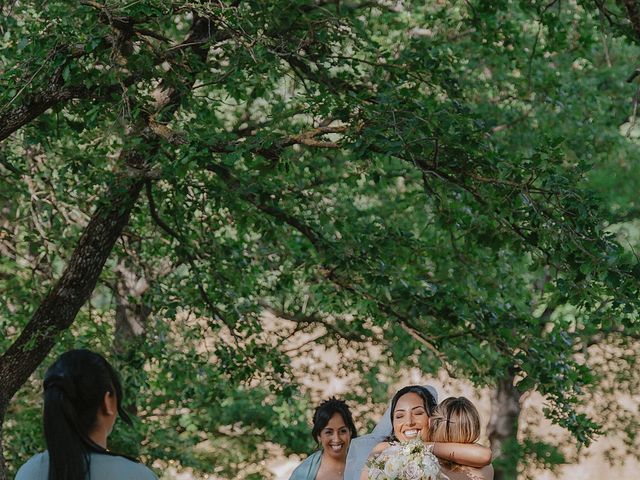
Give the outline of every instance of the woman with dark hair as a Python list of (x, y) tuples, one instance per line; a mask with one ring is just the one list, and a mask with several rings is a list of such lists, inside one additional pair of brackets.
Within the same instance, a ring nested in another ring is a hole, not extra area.
[(318, 405), (315, 411), (313, 421), (312, 436), (321, 449), (311, 455), (296, 468), (289, 480), (342, 480), (344, 473), (348, 449), (352, 438), (357, 437), (357, 432), (349, 409), (344, 401), (332, 398)]
[[(437, 404), (435, 398), (426, 387), (414, 385), (401, 388), (393, 397), (390, 409), (390, 417), (392, 428), (386, 441), (379, 443), (371, 452), (371, 456), (379, 455), (394, 443), (415, 440), (420, 440), (431, 446), (431, 451), (440, 459), (447, 461), (455, 461), (457, 464), (480, 468), (490, 464), (492, 455), (490, 449), (475, 443), (433, 443), (430, 437), (430, 420), (435, 414)], [(359, 477), (363, 480), (368, 479), (368, 470), (365, 466)]]
[(414, 385), (405, 387), (396, 392), (391, 402), (390, 417), (393, 428), (388, 437), (388, 442), (399, 441), (405, 441), (423, 437), (422, 433), (424, 428), (428, 428), (429, 418), (432, 417), (437, 405), (435, 398), (426, 387)]
[(157, 480), (156, 476), (145, 466), (129, 458), (110, 452), (107, 448), (107, 438), (111, 431), (118, 415), (127, 423), (132, 424), (122, 405), (123, 394), (121, 384), (115, 371), (101, 355), (87, 350), (72, 350), (61, 355), (46, 372), (44, 382), (44, 429), (47, 451), (34, 456), (21, 467), (15, 480), (108, 480), (116, 479)]

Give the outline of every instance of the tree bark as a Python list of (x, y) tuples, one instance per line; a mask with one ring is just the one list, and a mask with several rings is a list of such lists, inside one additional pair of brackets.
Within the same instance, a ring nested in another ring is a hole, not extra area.
[(36, 96), (32, 102), (15, 108), (0, 117), (0, 142), (7, 138), (11, 134), (43, 113), (48, 109), (58, 104), (69, 100), (75, 98), (81, 97), (87, 94), (87, 89), (83, 87), (62, 88), (58, 85), (53, 84), (47, 90)]
[(628, 17), (639, 40), (640, 40), (640, 8), (636, 0), (624, 0), (624, 4), (627, 11)]
[[(137, 200), (145, 180), (124, 178), (114, 184), (102, 200), (82, 234), (65, 270), (59, 280), (40, 305), (20, 335), (0, 358), (0, 420), (4, 416), (10, 400), (16, 392), (45, 358), (55, 343), (58, 335), (72, 324), (79, 310), (89, 297), (94, 288), (106, 261), (114, 245), (128, 222), (130, 213)], [(0, 451), (0, 480), (7, 479), (3, 455)]]
[(119, 354), (124, 354), (129, 348), (131, 343), (137, 338), (145, 335), (147, 328), (147, 321), (151, 310), (144, 300), (144, 295), (149, 286), (144, 275), (138, 275), (126, 265), (127, 261), (122, 260), (115, 268), (116, 278), (115, 284), (112, 288), (116, 302), (114, 351)]
[(518, 457), (513, 455), (514, 449), (517, 445), (518, 422), (521, 409), (520, 400), (522, 395), (514, 385), (515, 375), (511, 370), (506, 376), (500, 379), (492, 393), (491, 400), (492, 410), (488, 428), (488, 435), (494, 457), (494, 480), (517, 480)]
[[(162, 141), (158, 136), (152, 135), (148, 125), (139, 124), (132, 134), (145, 139), (146, 148), (142, 152), (126, 151), (121, 154), (121, 164), (126, 169), (133, 172), (133, 176), (125, 174), (112, 184), (107, 193), (102, 199), (84, 230), (62, 276), (40, 305), (20, 335), (0, 358), (0, 422), (3, 420), (11, 399), (22, 385), (45, 358), (55, 343), (58, 335), (72, 324), (79, 310), (89, 297), (95, 286), (113, 246), (128, 223), (130, 214), (147, 179), (144, 174), (150, 167), (146, 159), (152, 157)], [(63, 95), (60, 90), (55, 90), (52, 95), (34, 99), (35, 104), (17, 108), (0, 117), (0, 141), (53, 105), (77, 96), (80, 92), (70, 92)], [(208, 50), (207, 41), (213, 36), (220, 36), (222, 31), (215, 28), (208, 19), (196, 16), (189, 33), (183, 44), (202, 60), (206, 60)], [(169, 115), (177, 109), (184, 89), (162, 82), (156, 89), (154, 110)], [(2, 447), (2, 430), (0, 425), (0, 480), (8, 479)], [(189, 71), (188, 76), (194, 83), (196, 71)]]
[(0, 411), (0, 480), (7, 480), (7, 468), (5, 458), (3, 454), (4, 450), (3, 437), (4, 413), (4, 411)]

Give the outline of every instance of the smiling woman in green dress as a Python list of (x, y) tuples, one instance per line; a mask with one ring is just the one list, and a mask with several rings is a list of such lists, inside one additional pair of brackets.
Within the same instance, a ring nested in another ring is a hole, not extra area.
[(318, 406), (314, 414), (312, 436), (321, 448), (311, 455), (296, 468), (289, 480), (342, 480), (344, 473), (348, 449), (352, 438), (357, 436), (356, 430), (351, 413), (345, 402), (332, 397)]

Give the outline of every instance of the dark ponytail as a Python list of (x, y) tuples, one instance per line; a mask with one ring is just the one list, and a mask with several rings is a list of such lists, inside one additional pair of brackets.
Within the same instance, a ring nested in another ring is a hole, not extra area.
[(44, 385), (44, 430), (49, 458), (49, 469), (48, 480), (79, 480), (88, 478), (90, 469), (90, 452), (112, 455), (109, 451), (92, 441), (90, 435), (95, 426), (98, 411), (102, 404), (106, 393), (110, 392), (116, 396), (118, 413), (123, 420), (130, 424), (130, 419), (122, 407), (122, 388), (116, 372), (102, 356), (88, 350), (72, 350), (61, 355), (45, 374)]

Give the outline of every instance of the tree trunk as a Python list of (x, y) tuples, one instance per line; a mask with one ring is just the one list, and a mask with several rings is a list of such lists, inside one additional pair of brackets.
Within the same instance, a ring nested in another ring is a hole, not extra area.
[[(116, 302), (114, 350), (115, 355), (121, 363), (126, 365), (134, 371), (144, 369), (144, 359), (139, 345), (145, 341), (147, 330), (147, 324), (151, 309), (146, 303), (144, 296), (149, 286), (144, 275), (139, 275), (128, 266), (124, 259), (115, 267), (116, 281), (112, 288)], [(139, 393), (129, 385), (125, 385), (126, 396), (125, 407), (130, 414), (136, 415), (138, 410), (135, 400)]]
[(492, 393), (491, 399), (492, 411), (488, 429), (488, 435), (495, 460), (493, 464), (495, 472), (494, 480), (517, 480), (518, 454), (517, 444), (518, 422), (521, 409), (520, 400), (522, 395), (514, 386), (515, 375), (511, 370), (506, 376), (500, 379)]
[(134, 340), (146, 333), (146, 326), (151, 310), (144, 300), (144, 295), (149, 286), (143, 274), (139, 276), (126, 263), (123, 259), (115, 268), (116, 280), (112, 290), (116, 301), (114, 350), (119, 354), (123, 354), (127, 351)]
[[(79, 310), (92, 293), (106, 261), (115, 243), (128, 223), (130, 214), (137, 201), (142, 187), (147, 180), (144, 175), (149, 168), (146, 159), (151, 158), (159, 146), (161, 139), (152, 133), (145, 121), (133, 129), (132, 135), (141, 137), (146, 147), (143, 152), (126, 151), (121, 154), (121, 165), (128, 171), (112, 184), (98, 206), (80, 238), (67, 266), (56, 284), (39, 306), (19, 336), (0, 358), (0, 422), (4, 419), (10, 400), (47, 355), (55, 343), (58, 335), (72, 324)], [(36, 99), (36, 104), (18, 108), (9, 114), (0, 117), (0, 141), (39, 115), (52, 105), (73, 98), (61, 90), (49, 96)], [(222, 30), (217, 30), (207, 18), (196, 17), (182, 47), (191, 51), (202, 60), (206, 60), (208, 49), (207, 41), (213, 36), (223, 36)], [(155, 102), (154, 110), (169, 116), (178, 108), (184, 86), (193, 85), (197, 71), (189, 71), (190, 83), (178, 86), (161, 83), (154, 93)], [(0, 427), (0, 480), (8, 479), (2, 447), (2, 430)]]
[[(79, 310), (89, 297), (94, 288), (106, 261), (114, 245), (128, 222), (130, 213), (136, 202), (143, 184), (143, 179), (124, 179), (115, 183), (96, 210), (81, 236), (68, 264), (59, 280), (40, 305), (20, 335), (0, 358), (0, 419), (3, 418), (10, 400), (17, 391), (49, 353), (59, 334), (72, 324)], [(2, 451), (0, 453), (0, 480), (7, 478)]]
[(8, 480), (7, 472), (7, 468), (5, 458), (2, 452), (4, 452), (3, 437), (4, 413), (4, 411), (0, 411), (0, 480)]

